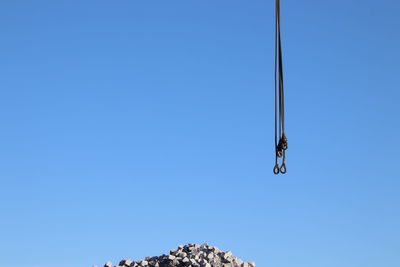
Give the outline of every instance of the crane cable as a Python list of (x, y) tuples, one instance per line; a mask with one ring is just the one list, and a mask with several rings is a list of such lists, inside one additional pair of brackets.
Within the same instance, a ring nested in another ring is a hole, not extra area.
[[(286, 151), (288, 148), (288, 142), (285, 133), (285, 121), (284, 98), (284, 91), (283, 70), (282, 47), (281, 43), (280, 16), (280, 0), (276, 0), (276, 8), (275, 43), (275, 165), (273, 171), (276, 175), (280, 173), (284, 175), (287, 171), (286, 164)], [(279, 167), (279, 160), (281, 158), (281, 164)]]

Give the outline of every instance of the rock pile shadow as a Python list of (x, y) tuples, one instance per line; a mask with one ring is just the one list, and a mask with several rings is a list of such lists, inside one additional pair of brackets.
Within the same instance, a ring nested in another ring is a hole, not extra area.
[[(128, 259), (122, 260), (116, 267), (254, 267), (256, 266), (254, 262), (245, 262), (234, 256), (231, 251), (225, 252), (215, 247), (204, 244), (203, 245), (189, 244), (190, 245), (180, 246), (175, 250), (171, 250), (169, 255), (164, 255), (152, 257), (147, 257), (143, 260), (139, 261), (135, 261)], [(107, 262), (103, 267), (114, 267), (111, 262)]]

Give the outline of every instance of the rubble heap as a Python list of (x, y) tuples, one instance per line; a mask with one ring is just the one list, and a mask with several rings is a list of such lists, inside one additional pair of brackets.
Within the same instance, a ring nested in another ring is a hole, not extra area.
[[(247, 263), (232, 255), (230, 251), (226, 252), (222, 251), (215, 247), (204, 244), (202, 245), (190, 244), (185, 246), (180, 246), (175, 250), (171, 250), (169, 255), (164, 255), (152, 257), (147, 257), (143, 260), (139, 261), (134, 261), (127, 259), (121, 261), (116, 267), (255, 267), (255, 262), (249, 262)], [(107, 262), (103, 267), (114, 267), (111, 262)]]

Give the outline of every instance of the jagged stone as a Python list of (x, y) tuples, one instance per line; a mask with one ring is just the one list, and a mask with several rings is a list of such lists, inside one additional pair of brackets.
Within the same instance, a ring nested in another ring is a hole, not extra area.
[[(152, 257), (147, 257), (143, 260), (137, 262), (127, 259), (121, 261), (117, 267), (256, 267), (255, 262), (249, 262), (247, 263), (234, 256), (231, 251), (225, 252), (217, 248), (204, 243), (203, 245), (189, 244), (185, 246), (180, 246), (176, 249), (170, 251), (169, 255), (164, 255)], [(103, 267), (113, 267), (112, 262), (107, 262)]]

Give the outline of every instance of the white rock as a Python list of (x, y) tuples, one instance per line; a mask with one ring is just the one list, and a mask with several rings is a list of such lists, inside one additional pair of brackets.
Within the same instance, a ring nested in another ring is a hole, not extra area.
[[(201, 245), (191, 244), (183, 246), (182, 245), (175, 249), (170, 251), (169, 255), (162, 254), (164, 255), (153, 257), (146, 257), (144, 260), (137, 262), (127, 259), (121, 261), (119, 265), (114, 267), (163, 267), (167, 266), (172, 267), (182, 266), (189, 267), (254, 267), (256, 266), (254, 262), (250, 262), (246, 263), (233, 255), (231, 251), (225, 252), (215, 247), (209, 245), (206, 243)], [(103, 267), (113, 267), (112, 262), (107, 262)]]

